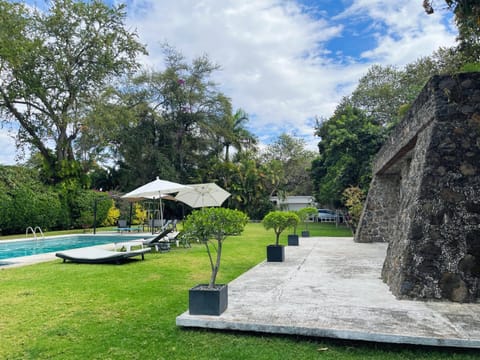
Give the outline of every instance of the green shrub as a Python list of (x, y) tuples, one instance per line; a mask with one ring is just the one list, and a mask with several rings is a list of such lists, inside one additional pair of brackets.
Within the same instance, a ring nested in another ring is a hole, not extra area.
[(262, 222), (266, 230), (273, 229), (275, 233), (276, 237), (276, 245), (279, 246), (279, 238), (281, 233), (287, 228), (295, 226), (295, 224), (298, 224), (299, 219), (297, 215), (292, 212), (288, 211), (287, 212), (283, 211), (271, 211), (263, 218)]
[(84, 228), (93, 226), (94, 213), (94, 209), (96, 205), (96, 224), (102, 224), (107, 218), (109, 210), (113, 204), (113, 201), (107, 193), (90, 190), (78, 190), (71, 199), (71, 214), (72, 224), (74, 228)]
[(53, 188), (46, 186), (37, 180), (38, 175), (35, 171), (23, 167), (13, 166), (0, 166), (0, 201), (2, 205), (0, 208), (0, 228), (3, 234), (24, 233), (27, 227), (34, 227), (39, 226), (42, 230), (62, 228), (69, 219), (65, 216), (66, 212), (59, 195)]
[(289, 211), (287, 212), (290, 217), (290, 223), (289, 227), (292, 228), (293, 228), (293, 233), (296, 234), (296, 230), (301, 220), (299, 215), (298, 215), (297, 211)]
[(136, 203), (133, 205), (134, 211), (134, 216), (132, 222), (132, 224), (140, 225), (145, 223), (145, 222), (147, 218), (147, 210), (140, 204)]
[(120, 210), (115, 206), (115, 202), (113, 200), (113, 204), (109, 209), (107, 213), (107, 217), (105, 219), (101, 224), (103, 226), (113, 226), (117, 224), (118, 220), (120, 217)]
[[(193, 211), (186, 219), (183, 225), (185, 236), (201, 241), (206, 246), (206, 250), (209, 257), (211, 269), (211, 277), (209, 283), (210, 288), (215, 286), (216, 277), (219, 271), (223, 244), (227, 236), (235, 235), (239, 235), (243, 230), (248, 221), (247, 215), (240, 211), (224, 208), (206, 208)], [(212, 256), (212, 251), (208, 242), (212, 239), (216, 242), (216, 259), (214, 260)]]
[(312, 217), (318, 214), (318, 210), (314, 207), (304, 207), (306, 208), (299, 209), (297, 212), (301, 222), (303, 222), (305, 226), (305, 230), (308, 230), (308, 224), (307, 220), (311, 217)]
[(363, 209), (363, 205), (365, 197), (363, 190), (358, 187), (350, 187), (345, 189), (343, 193), (343, 199), (348, 211), (347, 223), (351, 229), (353, 234), (355, 234), (361, 215)]

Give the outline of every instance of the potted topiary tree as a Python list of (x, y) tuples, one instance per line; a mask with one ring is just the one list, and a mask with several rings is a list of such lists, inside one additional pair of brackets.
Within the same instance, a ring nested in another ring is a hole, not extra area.
[(273, 229), (276, 236), (276, 240), (275, 244), (267, 245), (267, 262), (283, 262), (285, 257), (284, 252), (284, 246), (279, 244), (279, 238), (281, 233), (287, 228), (293, 225), (293, 219), (291, 212), (279, 211), (270, 211), (264, 218), (262, 222), (266, 230)]
[[(241, 211), (223, 208), (206, 208), (192, 212), (187, 218), (183, 224), (184, 236), (190, 238), (197, 239), (205, 245), (209, 259), (211, 268), (211, 274), (209, 284), (200, 284), (194, 287), (189, 290), (189, 313), (193, 315), (219, 315), (226, 310), (228, 303), (228, 288), (227, 284), (216, 284), (216, 278), (220, 267), (223, 244), (226, 238), (230, 235), (236, 235), (241, 233), (248, 221), (248, 217)], [(214, 259), (213, 247), (217, 253)], [(211, 246), (211, 241), (215, 241), (215, 246)]]
[(288, 234), (287, 237), (288, 246), (298, 246), (299, 244), (299, 237), (296, 232), (296, 229), (300, 221), (299, 217), (295, 211), (289, 211), (290, 221), (290, 228), (293, 228), (293, 234)]
[(299, 217), (301, 222), (303, 222), (305, 226), (305, 230), (302, 231), (302, 237), (309, 237), (308, 225), (308, 221), (307, 220), (312, 216), (316, 215), (318, 211), (316, 208), (312, 207), (306, 207), (297, 211), (297, 213)]

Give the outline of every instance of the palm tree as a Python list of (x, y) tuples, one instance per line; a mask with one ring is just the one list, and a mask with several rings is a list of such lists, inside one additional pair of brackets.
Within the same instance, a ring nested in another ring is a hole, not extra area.
[(244, 110), (239, 109), (233, 114), (225, 117), (220, 130), (221, 137), (223, 141), (223, 146), (225, 149), (225, 162), (230, 162), (230, 148), (233, 147), (239, 152), (246, 148), (251, 148), (257, 144), (257, 139), (252, 133), (245, 128), (245, 124), (249, 121), (248, 114)]

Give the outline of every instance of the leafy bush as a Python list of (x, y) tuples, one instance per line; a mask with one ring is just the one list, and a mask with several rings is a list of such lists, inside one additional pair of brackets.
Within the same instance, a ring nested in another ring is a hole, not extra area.
[(276, 245), (279, 246), (279, 237), (282, 232), (287, 228), (295, 226), (295, 224), (298, 224), (299, 219), (297, 215), (289, 211), (288, 212), (280, 211), (271, 211), (263, 218), (262, 222), (266, 230), (273, 229), (275, 233), (276, 237)]
[(301, 222), (303, 222), (305, 225), (305, 230), (308, 230), (308, 223), (307, 221), (309, 218), (318, 214), (318, 210), (314, 207), (304, 207), (306, 208), (299, 209), (297, 212), (299, 218)]
[(290, 223), (289, 227), (292, 227), (293, 229), (294, 234), (296, 234), (296, 230), (299, 224), (301, 219), (300, 218), (297, 211), (289, 211), (288, 213), (291, 218), (290, 219)]
[[(219, 270), (223, 243), (227, 236), (240, 234), (248, 222), (248, 216), (241, 211), (224, 208), (205, 208), (193, 212), (187, 217), (183, 225), (185, 236), (200, 240), (206, 247), (207, 253), (209, 257), (211, 268), (211, 276), (209, 286), (211, 288), (215, 286), (215, 281)], [(214, 262), (209, 242), (212, 239), (216, 240), (216, 250), (217, 256)]]
[(68, 222), (68, 218), (65, 206), (62, 202), (58, 193), (52, 188), (44, 185), (37, 180), (38, 175), (35, 171), (23, 167), (13, 166), (0, 166), (0, 201), (2, 205), (0, 208), (0, 228), (3, 234), (24, 233), (27, 227), (34, 227), (39, 226), (42, 230), (62, 228)]
[(113, 200), (105, 193), (89, 190), (81, 190), (76, 192), (72, 198), (71, 211), (72, 225), (76, 228), (93, 227), (94, 212), (94, 208), (96, 204), (96, 225), (103, 223), (107, 218), (109, 209), (113, 206)]
[(107, 216), (103, 222), (100, 224), (103, 226), (112, 226), (116, 225), (118, 220), (120, 217), (120, 210), (115, 206), (115, 202), (113, 200), (113, 205), (108, 209)]
[(146, 209), (140, 204), (136, 203), (134, 205), (134, 216), (132, 222), (134, 224), (139, 225), (144, 224), (147, 218), (147, 213)]
[(363, 204), (365, 196), (364, 192), (358, 187), (350, 187), (345, 189), (343, 193), (343, 199), (346, 206), (348, 210), (348, 215), (346, 220), (351, 229), (353, 234), (355, 234), (360, 218), (363, 208)]

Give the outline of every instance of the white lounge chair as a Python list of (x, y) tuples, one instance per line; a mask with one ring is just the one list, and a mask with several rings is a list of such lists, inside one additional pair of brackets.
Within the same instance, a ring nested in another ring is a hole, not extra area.
[(63, 259), (63, 262), (70, 261), (80, 263), (113, 263), (120, 264), (125, 260), (132, 257), (139, 256), (144, 260), (144, 254), (151, 251), (151, 248), (145, 248), (124, 252), (107, 250), (100, 248), (91, 248), (81, 248), (63, 251), (55, 254), (58, 257)]

